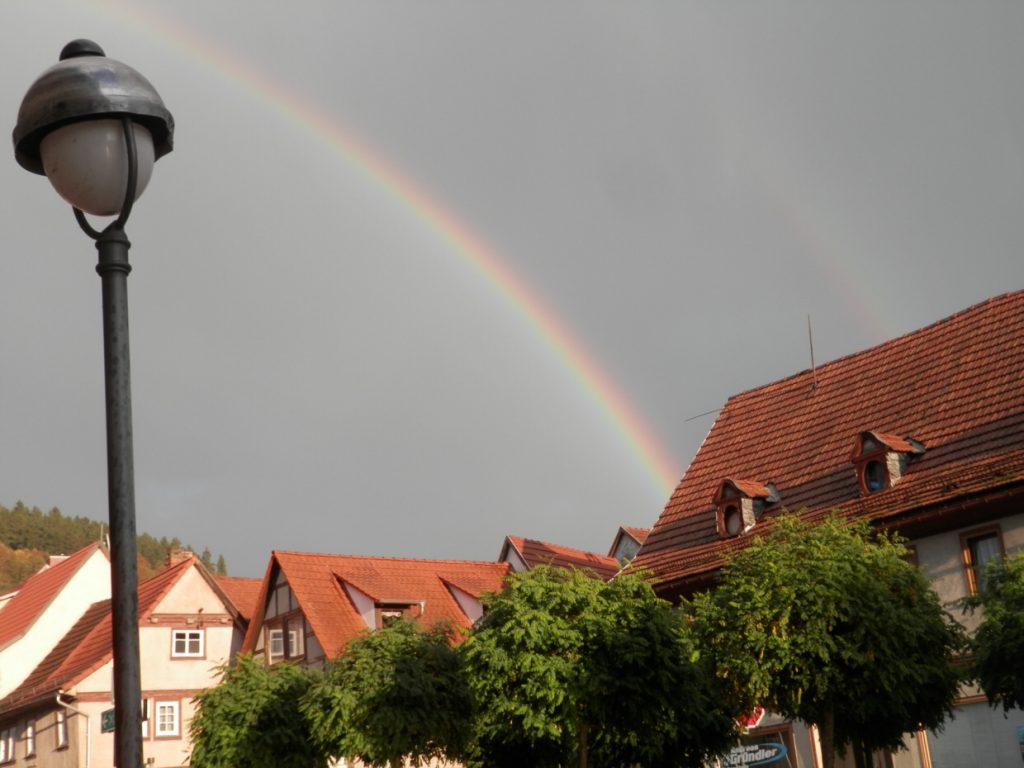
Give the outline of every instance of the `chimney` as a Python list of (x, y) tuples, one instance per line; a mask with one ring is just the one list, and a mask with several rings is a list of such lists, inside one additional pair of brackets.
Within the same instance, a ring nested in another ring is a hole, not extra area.
[(186, 560), (190, 559), (194, 556), (190, 549), (174, 548), (170, 548), (165, 563), (165, 567), (170, 567)]

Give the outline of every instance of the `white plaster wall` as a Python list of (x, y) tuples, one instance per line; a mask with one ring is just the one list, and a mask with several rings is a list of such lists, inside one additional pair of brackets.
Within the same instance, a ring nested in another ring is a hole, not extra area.
[(90, 605), (110, 597), (110, 566), (106, 556), (96, 549), (79, 568), (25, 634), (0, 652), (0, 699), (20, 685), (79, 619)]
[(204, 630), (204, 658), (177, 658), (171, 656), (172, 626), (141, 626), (140, 631), (141, 686), (146, 690), (158, 690), (201, 689), (215, 684), (218, 678), (216, 667), (230, 661), (234, 631), (233, 624), (208, 624), (201, 627), (197, 625), (187, 628)]
[(461, 609), (468, 617), (471, 622), (474, 622), (483, 615), (483, 607), (481, 603), (478, 599), (466, 592), (453, 586), (449, 585), (449, 590), (458, 603)]
[(369, 629), (376, 629), (375, 601), (371, 597), (347, 583), (344, 583), (345, 590)]
[(217, 595), (211, 588), (197, 568), (193, 567), (183, 574), (175, 586), (160, 602), (154, 609), (153, 614), (165, 614), (226, 613), (227, 610)]

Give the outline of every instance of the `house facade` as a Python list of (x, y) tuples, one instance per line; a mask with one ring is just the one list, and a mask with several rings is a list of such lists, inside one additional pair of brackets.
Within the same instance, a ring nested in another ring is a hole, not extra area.
[(499, 592), (510, 569), (506, 563), (354, 556), (273, 551), (265, 574), (253, 619), (244, 640), (243, 651), (262, 657), (271, 664), (286, 660), (317, 668), (340, 655), (349, 641), (396, 618), (414, 620), (428, 627), (441, 621), (458, 630), (466, 630), (484, 613), (480, 598), (486, 593)]
[[(674, 600), (710, 588), (727, 552), (746, 545), (759, 532), (770, 530), (773, 518), (786, 509), (814, 521), (835, 510), (850, 518), (871, 520), (875, 526), (896, 531), (909, 540), (911, 553), (948, 606), (976, 591), (988, 560), (1024, 551), (1024, 291), (997, 297), (913, 333), (729, 399), (635, 559), (636, 566), (650, 570), (661, 595)], [(923, 733), (907, 736), (907, 751), (876, 757), (880, 765), (950, 768), (975, 764), (1001, 768), (1020, 765), (1024, 713), (1013, 709), (1007, 717), (989, 707), (977, 690), (964, 689), (954, 717), (939, 734)], [(750, 740), (784, 744), (789, 764), (808, 768), (821, 762), (815, 733), (769, 716), (751, 731)], [(953, 608), (954, 615), (970, 629), (979, 619)]]
[[(193, 696), (216, 682), (216, 667), (231, 660), (244, 635), (245, 625), (232, 601), (193, 554), (187, 553), (139, 586), (139, 632), (143, 713), (143, 749), (147, 767), (187, 765), (189, 755), (188, 724), (193, 712)], [(89, 768), (113, 765), (114, 740), (112, 731), (113, 679), (110, 599), (92, 603), (16, 689), (0, 700), (0, 766), (63, 768)]]

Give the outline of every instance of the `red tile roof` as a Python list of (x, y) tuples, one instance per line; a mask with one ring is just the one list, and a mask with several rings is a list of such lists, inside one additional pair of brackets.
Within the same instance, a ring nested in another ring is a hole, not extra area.
[(39, 571), (24, 582), (14, 596), (0, 610), (0, 650), (22, 636), (34, 623), (80, 568), (98, 548), (106, 554), (97, 542), (85, 547), (69, 557), (48, 568)]
[(502, 552), (503, 557), (508, 546), (512, 546), (527, 566), (531, 568), (541, 565), (547, 565), (563, 568), (573, 568), (591, 572), (596, 576), (605, 580), (611, 579), (620, 569), (619, 563), (612, 557), (536, 540), (513, 536), (507, 536)]
[[(110, 599), (93, 604), (82, 617), (20, 686), (0, 702), (0, 714), (43, 695), (73, 686), (107, 662), (112, 656), (112, 624)], [(193, 556), (167, 568), (138, 586), (138, 607), (140, 623), (144, 622), (168, 592), (197, 561)]]
[[(819, 367), (730, 398), (672, 496), (633, 564), (650, 569), (663, 582), (679, 581), (719, 566), (723, 553), (748, 539), (722, 541), (711, 500), (723, 479), (741, 477), (774, 484), (782, 498), (777, 507), (819, 515), (838, 507), (847, 515), (883, 519), (979, 493), (1024, 485), (1024, 290), (994, 298), (920, 330)], [(862, 498), (850, 454), (858, 435), (868, 430), (891, 443), (913, 448), (901, 435), (924, 444), (925, 454), (912, 458), (897, 485)]]
[(431, 560), (320, 554), (274, 551), (263, 581), (256, 611), (243, 644), (243, 651), (254, 651), (260, 633), (268, 594), (278, 572), (282, 573), (327, 658), (336, 658), (351, 639), (368, 628), (344, 588), (345, 583), (378, 602), (397, 601), (419, 602), (423, 605), (418, 621), (429, 624), (441, 621), (451, 622), (455, 627), (468, 628), (472, 622), (460, 607), (449, 585), (478, 598), (484, 593), (499, 591), (508, 572), (508, 564), (465, 561)]
[(258, 603), (258, 599), (262, 582), (260, 579), (244, 577), (231, 577), (218, 575), (213, 578), (238, 611), (240, 616), (245, 622), (249, 622), (255, 613)]

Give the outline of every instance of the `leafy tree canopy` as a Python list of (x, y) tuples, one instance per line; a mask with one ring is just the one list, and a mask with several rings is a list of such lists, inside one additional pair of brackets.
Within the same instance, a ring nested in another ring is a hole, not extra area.
[(963, 645), (962, 629), (943, 608), (920, 570), (905, 560), (906, 550), (893, 536), (874, 533), (866, 522), (851, 524), (834, 515), (814, 526), (789, 515), (777, 519), (771, 534), (736, 552), (723, 569), (721, 583), (711, 592), (697, 596), (692, 607), (697, 630), (714, 655), (720, 677), (730, 684), (734, 696), (746, 707), (757, 704), (819, 728), (827, 767), (833, 763), (835, 751), (851, 744), (862, 754), (867, 750), (900, 748), (904, 734), (923, 726), (937, 730), (950, 713), (960, 683), (953, 656)]
[(467, 676), (477, 701), (477, 741), (471, 763), (490, 766), (516, 765), (645, 766), (696, 765), (731, 746), (735, 735), (734, 713), (724, 710), (721, 697), (711, 688), (715, 677), (704, 668), (681, 615), (654, 594), (649, 584), (637, 575), (625, 575), (608, 584), (573, 570), (539, 568), (513, 576), (504, 591), (488, 599), (487, 612), (459, 650), (466, 660)]
[(197, 710), (189, 726), (192, 743), (191, 765), (196, 768), (322, 768), (328, 762), (309, 736), (299, 709), (299, 702), (314, 680), (314, 674), (292, 664), (280, 663), (269, 667), (247, 655), (238, 658), (235, 665), (221, 667), (222, 677), (219, 684), (198, 694), (195, 699)]
[(980, 593), (964, 601), (970, 609), (983, 609), (983, 619), (969, 644), (973, 653), (969, 674), (980, 686), (993, 706), (1001, 702), (1004, 712), (1014, 707), (1024, 709), (1024, 554), (1020, 554), (1010, 560), (992, 562)]
[(444, 626), (425, 631), (416, 623), (399, 620), (351, 641), (340, 658), (329, 666), (304, 699), (302, 709), (317, 745), (332, 758), (357, 758), (368, 766), (404, 766), (408, 760), (417, 765), (432, 758), (458, 758), (468, 740), (471, 726), (472, 698), (462, 672), (460, 660), (451, 646), (452, 636)]

